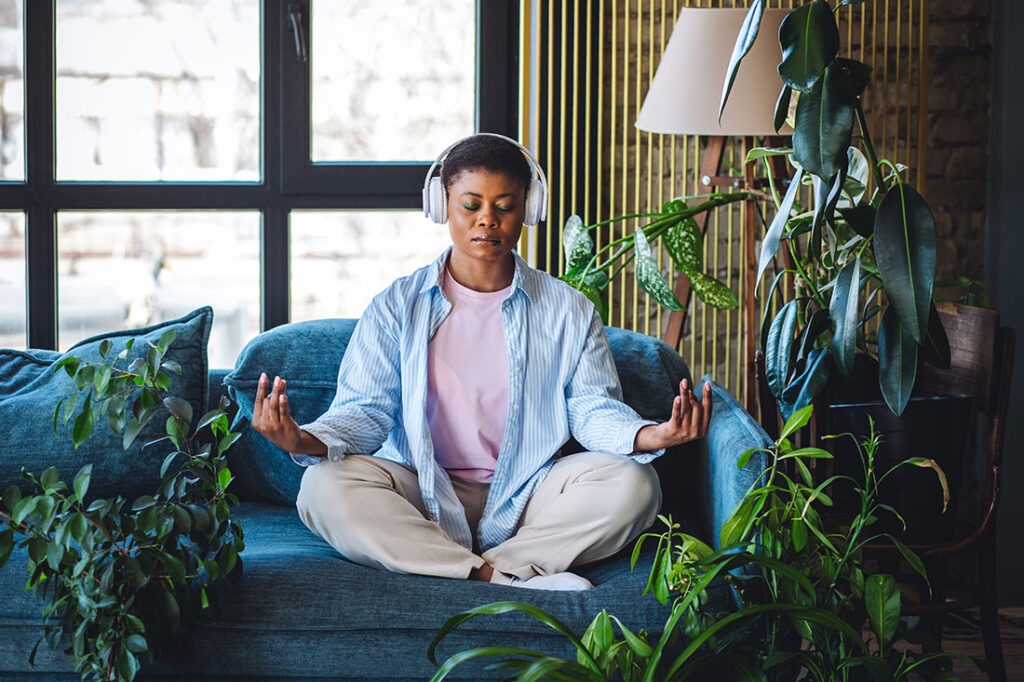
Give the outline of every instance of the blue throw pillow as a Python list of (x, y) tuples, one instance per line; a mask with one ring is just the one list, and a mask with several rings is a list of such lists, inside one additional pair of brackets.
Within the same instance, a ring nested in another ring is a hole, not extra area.
[(279, 376), (286, 380), (290, 412), (299, 425), (311, 422), (327, 411), (335, 395), (339, 366), (357, 321), (353, 319), (323, 319), (282, 325), (257, 336), (243, 348), (232, 371), (224, 379), (230, 398), (239, 407), (233, 428), (240, 431), (241, 437), (229, 454), (229, 467), (236, 480), (232, 484), (239, 497), (281, 504), (294, 504), (304, 469), (293, 462), (289, 454), (276, 447), (250, 426), (258, 380), (263, 371), (271, 378)]
[[(236, 493), (245, 498), (284, 504), (294, 504), (304, 470), (292, 461), (289, 455), (272, 444), (250, 426), (257, 383), (261, 372), (286, 379), (291, 415), (301, 424), (313, 421), (328, 409), (335, 395), (338, 369), (356, 323), (355, 319), (325, 319), (283, 325), (258, 336), (243, 349), (232, 371), (224, 380), (232, 400), (239, 408), (234, 427), (243, 433), (236, 447), (229, 455), (229, 465), (235, 478)], [(606, 332), (623, 388), (625, 402), (645, 418), (662, 421), (668, 418), (679, 381), (690, 375), (685, 362), (671, 347), (659, 340), (640, 333), (609, 327)]]
[(113, 353), (119, 353), (129, 338), (138, 338), (144, 349), (147, 340), (155, 343), (166, 330), (175, 329), (176, 337), (164, 358), (182, 366), (181, 375), (172, 374), (168, 394), (184, 398), (190, 403), (197, 418), (205, 412), (208, 380), (207, 345), (213, 314), (211, 307), (203, 307), (181, 318), (139, 329), (120, 331), (91, 337), (76, 344), (65, 354), (46, 350), (17, 351), (0, 348), (0, 429), (4, 444), (0, 451), (0, 490), (11, 484), (28, 486), (20, 474), (21, 468), (37, 474), (51, 466), (57, 466), (64, 480), (69, 480), (86, 463), (93, 463), (90, 497), (110, 497), (120, 494), (131, 500), (140, 495), (154, 493), (159, 482), (159, 468), (170, 447), (166, 442), (143, 449), (142, 444), (165, 433), (163, 419), (152, 420), (127, 451), (123, 450), (121, 436), (113, 433), (104, 418), (99, 421), (90, 439), (76, 450), (71, 441), (71, 421), (66, 426), (58, 421), (57, 437), (53, 434), (52, 419), (55, 406), (73, 385), (72, 379), (63, 369), (53, 372), (51, 366), (67, 354), (92, 362), (100, 362), (99, 348), (102, 341), (111, 340)]

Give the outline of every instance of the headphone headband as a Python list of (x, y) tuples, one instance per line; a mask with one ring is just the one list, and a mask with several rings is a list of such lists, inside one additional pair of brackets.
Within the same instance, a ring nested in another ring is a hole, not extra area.
[(442, 165), (450, 151), (467, 140), (482, 136), (497, 138), (513, 144), (521, 151), (526, 158), (532, 171), (537, 177), (533, 178), (527, 188), (524, 216), (524, 224), (532, 226), (537, 224), (546, 217), (547, 191), (547, 181), (543, 170), (527, 148), (514, 139), (495, 133), (483, 132), (461, 138), (444, 149), (431, 165), (426, 175), (422, 191), (424, 214), (437, 223), (445, 223), (447, 218), (446, 192), (439, 174), (435, 176), (435, 169)]

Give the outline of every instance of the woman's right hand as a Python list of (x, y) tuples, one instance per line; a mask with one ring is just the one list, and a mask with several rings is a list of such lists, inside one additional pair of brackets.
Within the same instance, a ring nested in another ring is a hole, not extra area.
[(290, 414), (286, 394), (286, 381), (276, 376), (269, 394), (267, 394), (268, 376), (264, 372), (259, 379), (251, 423), (253, 427), (275, 445), (288, 452), (296, 452), (301, 449), (303, 432)]

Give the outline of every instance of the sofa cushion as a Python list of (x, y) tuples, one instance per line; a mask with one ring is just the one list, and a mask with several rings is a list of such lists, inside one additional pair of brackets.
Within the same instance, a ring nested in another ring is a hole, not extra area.
[(229, 465), (235, 478), (233, 491), (242, 498), (291, 505), (295, 502), (303, 469), (294, 463), (288, 454), (275, 446), (250, 427), (259, 376), (264, 372), (270, 377), (280, 376), (286, 380), (290, 413), (300, 425), (313, 421), (327, 410), (335, 394), (338, 369), (357, 321), (353, 319), (321, 319), (282, 325), (257, 336), (242, 349), (233, 369), (224, 379), (231, 400), (239, 407), (233, 428), (241, 432), (241, 437), (229, 452)]
[[(235, 477), (235, 491), (241, 498), (291, 505), (296, 501), (302, 470), (289, 456), (248, 426), (253, 413), (256, 388), (261, 373), (286, 379), (291, 413), (299, 424), (313, 421), (328, 409), (335, 394), (338, 368), (356, 323), (355, 319), (324, 319), (283, 325), (258, 336), (243, 348), (233, 370), (224, 380), (232, 400), (239, 406), (234, 426), (243, 434), (229, 456), (229, 465)], [(645, 418), (662, 421), (668, 418), (679, 381), (690, 375), (685, 362), (672, 348), (658, 339), (632, 331), (608, 327), (606, 333), (623, 389), (624, 401)], [(567, 451), (580, 449), (570, 445)]]
[(138, 329), (120, 331), (88, 338), (72, 346), (65, 354), (43, 350), (19, 351), (0, 349), (0, 433), (4, 434), (4, 446), (0, 451), (0, 490), (11, 484), (28, 485), (19, 474), (22, 467), (37, 474), (51, 466), (57, 466), (63, 478), (70, 479), (86, 462), (94, 465), (90, 488), (91, 496), (108, 497), (120, 494), (130, 499), (154, 491), (159, 480), (159, 466), (171, 446), (167, 442), (143, 449), (144, 442), (164, 434), (164, 419), (153, 419), (126, 452), (122, 447), (122, 439), (108, 428), (104, 418), (98, 423), (90, 439), (76, 450), (71, 439), (71, 424), (58, 424), (56, 437), (51, 429), (55, 405), (73, 386), (73, 380), (64, 370), (52, 372), (53, 363), (70, 354), (89, 362), (100, 362), (99, 348), (102, 341), (109, 340), (113, 343), (111, 353), (119, 353), (129, 338), (139, 338), (136, 348), (145, 348), (145, 341), (156, 342), (167, 329), (175, 329), (176, 337), (164, 358), (181, 364), (182, 374), (172, 374), (168, 394), (187, 399), (197, 417), (205, 412), (208, 380), (207, 343), (213, 315), (211, 308), (205, 306), (181, 318)]

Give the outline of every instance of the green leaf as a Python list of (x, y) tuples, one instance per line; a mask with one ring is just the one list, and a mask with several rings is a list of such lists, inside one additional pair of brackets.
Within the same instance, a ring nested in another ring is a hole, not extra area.
[(900, 596), (897, 584), (894, 578), (890, 575), (876, 574), (867, 577), (865, 581), (865, 605), (880, 646), (883, 651), (887, 649), (889, 644), (896, 633), (900, 615)]
[(13, 529), (8, 529), (0, 532), (0, 569), (4, 566), (13, 552), (14, 540)]
[(161, 364), (161, 368), (167, 371), (175, 373), (180, 375), (183, 371), (181, 366), (178, 362), (167, 360)]
[(73, 488), (75, 497), (79, 502), (83, 502), (91, 480), (92, 463), (84, 465), (80, 468), (73, 480)]
[(948, 337), (934, 303), (931, 301), (926, 337), (921, 349), (925, 361), (934, 366), (943, 369), (949, 369), (951, 362), (951, 351)]
[(677, 269), (685, 271), (691, 270), (700, 271), (703, 267), (703, 238), (699, 226), (693, 218), (687, 218), (670, 226), (662, 238), (663, 243)]
[(839, 47), (839, 32), (829, 4), (826, 0), (816, 0), (789, 12), (779, 27), (779, 39), (782, 49), (782, 60), (778, 67), (779, 73), (785, 83), (794, 89), (804, 92), (811, 89), (819, 80), (823, 71), (836, 57)]
[(90, 437), (94, 428), (95, 422), (94, 414), (91, 408), (91, 396), (87, 394), (83, 410), (75, 420), (72, 430), (72, 439), (75, 449), (76, 449)]
[(722, 282), (699, 271), (689, 271), (686, 273), (692, 289), (703, 302), (712, 307), (723, 310), (730, 310), (738, 308), (739, 302), (732, 290)]
[(897, 416), (903, 412), (911, 396), (911, 392), (915, 381), (918, 363), (918, 346), (909, 336), (900, 321), (896, 309), (891, 304), (883, 313), (878, 336), (879, 370), (879, 383), (883, 397), (890, 410)]
[(829, 355), (825, 349), (815, 349), (809, 353), (804, 371), (791, 382), (785, 389), (779, 402), (780, 412), (785, 419), (789, 419), (792, 414), (810, 404), (813, 399), (822, 391), (827, 383), (830, 371)]
[(43, 499), (37, 496), (31, 496), (20, 499), (14, 506), (11, 515), (11, 522), (16, 526), (20, 524), (35, 511), (39, 499)]
[(750, 461), (753, 455), (757, 450), (757, 448), (750, 448), (741, 453), (741, 454), (737, 461), (737, 468), (741, 469), (745, 468)]
[(777, 156), (787, 156), (792, 155), (792, 149), (788, 147), (755, 147), (748, 152), (744, 163), (750, 163), (765, 158)]
[(156, 345), (162, 349), (165, 349), (172, 344), (176, 337), (176, 329), (170, 328), (161, 335)]
[(874, 247), (877, 265), (881, 274), (886, 294), (899, 317), (900, 322), (914, 341), (919, 344), (926, 337), (936, 263), (936, 229), (933, 215), (927, 203), (911, 185), (900, 182), (884, 196), (878, 209), (875, 225)]
[(826, 182), (836, 175), (847, 158), (847, 151), (850, 145), (855, 114), (855, 100), (849, 97), (846, 84), (838, 82), (834, 67), (829, 67), (823, 80), (811, 90), (802, 94), (798, 100), (793, 142), (795, 160), (807, 171)]
[(906, 545), (897, 538), (890, 535), (887, 537), (897, 548), (904, 558), (913, 569), (916, 572), (927, 581), (927, 572), (924, 564), (918, 555)]
[(569, 274), (585, 266), (591, 259), (593, 252), (594, 244), (588, 230), (583, 224), (581, 218), (577, 215), (571, 215), (563, 228), (562, 236), (565, 259), (565, 273)]
[(95, 372), (95, 367), (91, 365), (86, 365), (79, 368), (74, 378), (74, 382), (77, 388), (81, 390), (93, 383)]
[(768, 332), (765, 354), (765, 369), (767, 381), (773, 394), (777, 397), (782, 395), (790, 370), (790, 363), (798, 310), (798, 301), (793, 300), (786, 303), (773, 320)]
[(745, 16), (734, 45), (729, 64), (726, 71), (726, 76), (722, 91), (718, 117), (720, 121), (740, 65), (743, 58), (747, 55), (754, 44), (758, 35), (760, 24), (764, 9), (764, 0), (754, 0)]
[(64, 368), (68, 376), (74, 378), (81, 360), (73, 356), (66, 356), (53, 364), (51, 367), (51, 372), (57, 372), (60, 368)]
[(749, 496), (744, 499), (723, 524), (720, 533), (720, 542), (722, 547), (730, 547), (734, 546), (743, 540), (744, 531), (750, 526), (755, 506), (758, 501), (757, 497)]
[(622, 623), (623, 622), (613, 615), (611, 618), (618, 626), (627, 644), (632, 651), (642, 658), (647, 658), (651, 656), (653, 652), (649, 644), (634, 633)]
[(133, 634), (125, 639), (125, 645), (132, 653), (140, 653), (148, 650), (148, 645), (145, 637), (140, 634)]
[(807, 544), (808, 534), (806, 523), (802, 519), (794, 518), (792, 522), (792, 535), (791, 535), (793, 547), (797, 552), (801, 552)]
[(784, 84), (777, 99), (774, 112), (773, 122), (773, 126), (776, 133), (780, 131), (785, 124), (788, 117), (792, 94), (792, 88), (788, 85)]
[(122, 648), (117, 658), (116, 669), (119, 679), (129, 681), (133, 680), (139, 669), (139, 665), (136, 658), (128, 649)]
[(65, 547), (60, 543), (52, 541), (47, 544), (46, 555), (46, 561), (50, 568), (55, 571), (58, 571), (65, 554)]
[(215, 409), (209, 411), (201, 417), (196, 427), (196, 432), (197, 432), (215, 421), (226, 412), (220, 409)]
[(160, 469), (160, 476), (163, 477), (167, 475), (167, 471), (174, 460), (178, 455), (180, 451), (173, 451), (165, 457)]
[(120, 435), (125, 427), (127, 417), (125, 397), (122, 395), (116, 395), (106, 400), (106, 406), (108, 423), (112, 431), (116, 435)]
[(863, 204), (852, 207), (838, 209), (840, 214), (854, 232), (866, 238), (873, 236), (876, 217), (876, 212), (875, 208), (868, 204)]
[(155, 412), (150, 411), (143, 413), (141, 419), (134, 419), (129, 422), (125, 429), (122, 441), (123, 450), (127, 450), (134, 441), (144, 427), (145, 427), (155, 414)]
[(760, 283), (765, 271), (775, 256), (781, 242), (782, 233), (787, 223), (802, 182), (803, 170), (798, 168), (795, 172), (773, 220), (765, 234), (760, 252), (756, 282)]
[(69, 531), (71, 535), (77, 542), (81, 543), (88, 530), (88, 519), (81, 513), (75, 513), (71, 518), (69, 522)]
[(809, 423), (813, 410), (812, 405), (808, 405), (796, 411), (788, 418), (780, 433), (779, 440), (786, 438), (805, 426)]
[(684, 306), (680, 303), (667, 283), (653, 256), (646, 236), (642, 229), (637, 229), (634, 235), (636, 266), (636, 280), (641, 287), (662, 306), (670, 310), (677, 311), (683, 310)]
[(192, 407), (188, 401), (182, 398), (175, 396), (164, 398), (163, 404), (173, 415), (181, 420), (187, 425), (191, 424), (193, 413)]
[(835, 331), (831, 345), (831, 350), (836, 363), (843, 375), (850, 376), (853, 370), (859, 318), (860, 284), (860, 265), (862, 259), (858, 256), (842, 269), (836, 279), (830, 302), (829, 312)]
[(56, 488), (60, 478), (59, 470), (55, 467), (51, 466), (44, 470), (40, 477), (40, 484), (46, 494), (52, 493)]
[(113, 368), (108, 365), (104, 365), (95, 372), (94, 379), (94, 383), (96, 394), (100, 396), (104, 395), (113, 373)]
[(232, 479), (231, 473), (229, 469), (226, 467), (220, 471), (217, 478), (220, 490), (223, 490), (227, 488)]

